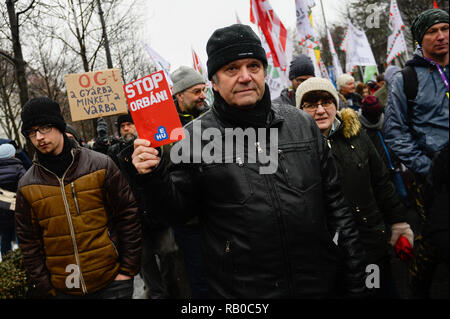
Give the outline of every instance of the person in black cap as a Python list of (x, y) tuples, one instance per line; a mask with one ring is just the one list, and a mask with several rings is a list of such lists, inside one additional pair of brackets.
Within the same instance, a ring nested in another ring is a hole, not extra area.
[(185, 269), (183, 257), (177, 246), (172, 229), (168, 224), (152, 214), (150, 202), (132, 177), (127, 163), (131, 161), (131, 155), (133, 151), (133, 142), (137, 137), (137, 131), (131, 115), (129, 111), (127, 114), (122, 114), (118, 116), (116, 124), (120, 136), (117, 142), (108, 148), (107, 155), (111, 157), (120, 169), (128, 181), (136, 198), (139, 205), (139, 215), (141, 219), (142, 227), (142, 248), (141, 269), (140, 274), (144, 282), (146, 289), (146, 296), (150, 299), (173, 299), (186, 298), (190, 297), (189, 292), (189, 285)]
[(113, 145), (109, 146), (106, 153), (113, 159), (116, 165), (120, 167), (119, 161), (117, 157), (119, 153), (123, 150), (128, 146), (133, 144), (133, 142), (137, 137), (137, 132), (132, 118), (130, 112), (126, 114), (122, 114), (118, 116), (116, 123), (117, 127), (117, 131), (119, 132), (120, 136), (119, 138)]
[(300, 54), (293, 58), (290, 64), (289, 75), (289, 79), (292, 84), (292, 89), (290, 88), (283, 89), (279, 97), (273, 100), (274, 103), (278, 103), (289, 104), (295, 107), (296, 103), (295, 98), (297, 87), (304, 81), (310, 78), (315, 76), (314, 68), (313, 64), (311, 60), (308, 56), (303, 54)]
[(35, 162), (18, 183), (15, 219), (17, 235), (25, 267), (39, 296), (66, 299), (93, 298), (131, 298), (133, 291), (133, 277), (139, 271), (141, 249), (140, 245), (141, 229), (137, 214), (137, 206), (130, 187), (112, 160), (107, 156), (80, 146), (65, 135), (66, 126), (58, 103), (46, 97), (39, 97), (27, 101), (22, 110), (22, 133), (36, 148)]
[(66, 129), (65, 134), (70, 138), (71, 138), (77, 142), (80, 146), (84, 146), (84, 142), (82, 140), (80, 135), (74, 126), (70, 125), (71, 124), (66, 124)]
[[(265, 82), (266, 54), (258, 37), (248, 25), (236, 24), (215, 30), (207, 43), (208, 75), (214, 90), (214, 101), (212, 110), (184, 126), (187, 138), (175, 143), (170, 154), (160, 154), (147, 140), (137, 139), (132, 159), (142, 187), (153, 200), (152, 211), (174, 224), (185, 222), (195, 216), (199, 217), (202, 234), (202, 250), (207, 275), (209, 298), (265, 298), (336, 297), (337, 274), (339, 266), (343, 266), (346, 291), (338, 293), (359, 296), (366, 291), (363, 261), (364, 252), (358, 238), (359, 234), (338, 182), (336, 165), (315, 122), (305, 113), (287, 104), (272, 104), (268, 87)], [(243, 146), (241, 151), (226, 147), (226, 141), (231, 134), (237, 146)], [(214, 161), (209, 160), (208, 151), (209, 143), (216, 144)], [(339, 249), (331, 240), (339, 229)], [(166, 155), (171, 158), (170, 170), (164, 162)], [(263, 161), (264, 155), (272, 157), (273, 162)], [(181, 149), (183, 162), (176, 161)]]

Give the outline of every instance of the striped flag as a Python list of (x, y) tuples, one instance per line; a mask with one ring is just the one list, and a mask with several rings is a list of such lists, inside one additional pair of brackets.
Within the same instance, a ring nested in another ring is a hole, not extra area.
[(253, 23), (258, 25), (263, 34), (272, 54), (273, 61), (275, 67), (280, 67), (284, 72), (287, 68), (286, 46), (287, 36), (287, 30), (272, 8), (268, 0), (250, 0), (250, 21)]
[(338, 56), (335, 50), (334, 44), (329, 30), (327, 30), (328, 44), (329, 44), (330, 52), (332, 56), (332, 63), (334, 68), (335, 74), (335, 78), (339, 77), (343, 72)]
[(389, 31), (387, 51), (386, 58), (386, 65), (388, 65), (397, 57), (407, 51), (406, 41), (405, 40), (403, 30), (406, 27), (403, 23), (402, 19), (396, 0), (391, 0), (389, 16)]
[(214, 96), (212, 90), (212, 85), (208, 78), (208, 74), (206, 69), (204, 65), (201, 62), (198, 56), (193, 48), (191, 46), (193, 62), (193, 67), (204, 79), (206, 83), (208, 90), (206, 94), (206, 98), (208, 105), (212, 105), (214, 98)]
[(236, 22), (238, 24), (242, 24), (242, 23), (239, 17), (237, 12), (235, 10)]

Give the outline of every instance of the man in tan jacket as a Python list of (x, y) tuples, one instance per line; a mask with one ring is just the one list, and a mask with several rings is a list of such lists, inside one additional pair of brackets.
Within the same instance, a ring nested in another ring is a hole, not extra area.
[(31, 141), (36, 150), (36, 157), (33, 165), (19, 182), (16, 205), (16, 231), (25, 266), (38, 293), (44, 297), (52, 295), (62, 299), (83, 298), (131, 298), (133, 291), (133, 276), (139, 272), (141, 248), (141, 228), (137, 213), (137, 205), (128, 184), (113, 161), (106, 155), (80, 147), (71, 142), (64, 133), (66, 125), (57, 103), (45, 97), (38, 97), (27, 102), (22, 111), (22, 134)]

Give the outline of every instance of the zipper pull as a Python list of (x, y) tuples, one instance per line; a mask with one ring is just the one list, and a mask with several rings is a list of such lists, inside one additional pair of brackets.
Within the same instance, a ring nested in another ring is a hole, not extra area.
[(80, 212), (78, 202), (76, 195), (75, 186), (74, 187), (74, 182), (71, 182), (72, 191), (72, 195), (74, 199), (77, 213), (78, 217), (80, 214)]
[(225, 252), (228, 253), (230, 252), (230, 240), (229, 242), (227, 239), (226, 244)]

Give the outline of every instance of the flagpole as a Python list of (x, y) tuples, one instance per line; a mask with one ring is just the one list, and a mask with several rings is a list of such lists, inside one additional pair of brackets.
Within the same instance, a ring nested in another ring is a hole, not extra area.
[(326, 19), (323, 5), (322, 0), (320, 0), (321, 8), (323, 17), (326, 30), (327, 35), (328, 33), (328, 29)]

